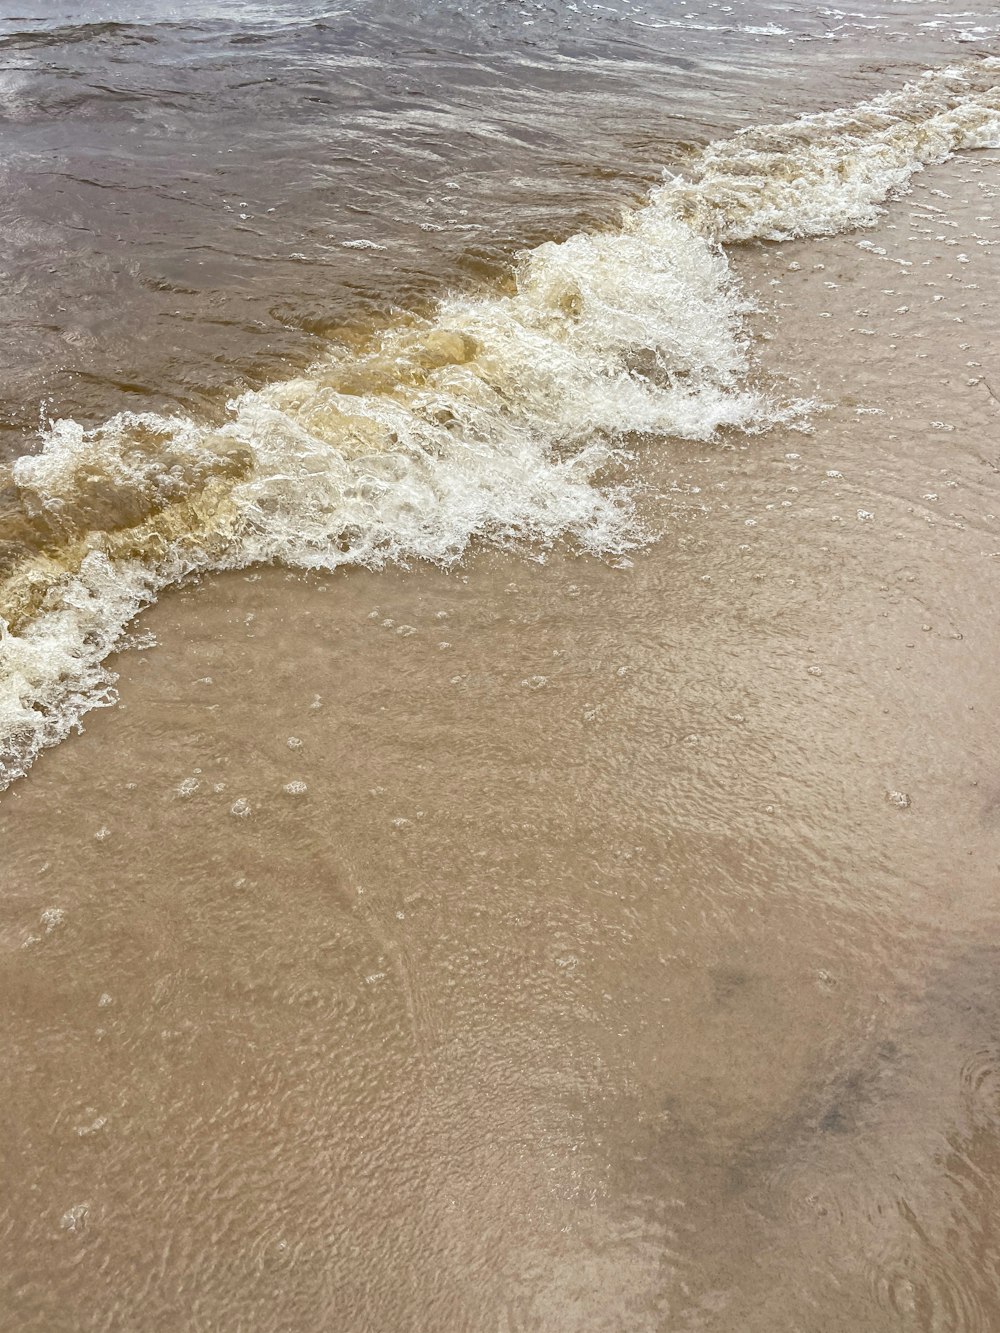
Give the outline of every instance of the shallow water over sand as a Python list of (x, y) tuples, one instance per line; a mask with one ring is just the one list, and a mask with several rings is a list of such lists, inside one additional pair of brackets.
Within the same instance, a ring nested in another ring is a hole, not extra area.
[(1000, 1326), (995, 1193), (1000, 1177), (1000, 1103), (996, 615), (999, 554), (997, 154), (980, 152), (928, 170), (876, 231), (748, 248), (733, 262), (762, 305), (754, 330), (767, 373), (816, 406), (811, 428), (705, 442), (640, 442), (622, 474), (644, 477), (643, 515), (663, 536), (621, 562), (551, 552), (543, 562), (480, 549), (458, 568), (300, 575), (274, 569), (212, 577), (168, 595), (136, 625), (160, 646), (121, 655), (121, 705), (88, 716), (85, 733), (49, 753), (3, 799), (2, 1007), (6, 1061), (0, 1304), (16, 1329), (559, 1330), (947, 1333)]

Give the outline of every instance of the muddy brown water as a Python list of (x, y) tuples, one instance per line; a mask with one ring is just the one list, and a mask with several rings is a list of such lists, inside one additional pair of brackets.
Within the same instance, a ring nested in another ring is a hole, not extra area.
[(85, 732), (46, 755), (0, 806), (3, 857), (1, 1326), (13, 1330), (496, 1331), (696, 1330), (717, 1333), (953, 1333), (1000, 1328), (1000, 788), (996, 614), (1000, 558), (998, 153), (975, 154), (927, 171), (876, 232), (742, 250), (734, 263), (762, 306), (755, 319), (766, 371), (816, 402), (810, 427), (706, 444), (638, 445), (646, 514), (661, 539), (619, 564), (555, 552), (540, 560), (480, 549), (458, 567), (308, 576), (270, 569), (210, 578), (165, 596), (135, 627), (157, 641), (119, 657), (121, 705), (88, 715)]
[(860, 100), (924, 69), (993, 51), (1000, 37), (995, 7), (977, 0), (861, 0), (844, 9), (792, 0), (605, 0), (344, 0), (335, 7), (321, 0), (149, 0), (140, 10), (119, 0), (19, 0), (0, 11), (0, 464), (37, 446), (38, 423), (69, 416), (93, 426), (126, 409), (223, 418), (226, 401), (246, 388), (280, 380), (323, 355), (331, 341), (360, 337), (409, 311), (429, 309), (444, 289), (474, 290), (505, 276), (517, 251), (586, 226), (606, 226), (697, 146), (746, 125)]

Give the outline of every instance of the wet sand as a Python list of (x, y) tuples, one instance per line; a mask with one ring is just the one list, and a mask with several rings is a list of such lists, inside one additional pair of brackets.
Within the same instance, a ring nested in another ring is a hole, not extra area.
[(1000, 1056), (996, 615), (1000, 552), (997, 202), (1000, 153), (976, 153), (927, 172), (875, 232), (735, 251), (734, 264), (761, 302), (762, 375), (783, 376), (791, 394), (820, 399), (809, 433), (783, 428), (714, 445), (639, 441), (634, 471), (651, 482), (643, 506), (662, 538), (618, 567), (564, 551), (542, 561), (482, 550), (459, 568), (305, 577), (274, 569), (213, 578), (165, 596), (136, 626), (159, 645), (119, 657), (121, 706), (88, 715), (85, 733), (45, 755), (0, 805), (5, 866), (0, 991), (8, 1091), (3, 1111), (2, 1324), (14, 1330), (499, 1330), (986, 1331), (1000, 1326)]

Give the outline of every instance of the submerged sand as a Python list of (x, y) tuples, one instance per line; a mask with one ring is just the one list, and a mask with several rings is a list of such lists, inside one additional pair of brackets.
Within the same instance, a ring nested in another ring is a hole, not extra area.
[(741, 250), (733, 261), (759, 299), (763, 373), (816, 402), (809, 431), (781, 428), (712, 445), (641, 441), (635, 471), (651, 482), (642, 507), (661, 539), (617, 565), (561, 551), (541, 560), (481, 550), (458, 569), (303, 576), (274, 569), (215, 577), (167, 595), (136, 626), (158, 644), (119, 657), (121, 705), (87, 717), (85, 734), (46, 754), (0, 805), (5, 870), (0, 981), (6, 1064), (0, 1307), (10, 1329), (443, 1330), (705, 1330), (748, 1333), (992, 1329), (1000, 1325), (1000, 1058), (996, 612), (1000, 556), (999, 153), (975, 153), (928, 171), (875, 232)]

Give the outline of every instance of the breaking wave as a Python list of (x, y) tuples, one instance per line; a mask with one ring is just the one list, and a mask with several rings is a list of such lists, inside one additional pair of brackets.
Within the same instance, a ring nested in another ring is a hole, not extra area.
[(749, 306), (730, 271), (724, 246), (754, 240), (805, 237), (873, 225), (887, 199), (905, 189), (912, 173), (961, 149), (1000, 146), (1000, 60), (988, 59), (937, 72), (865, 104), (751, 130), (708, 146), (609, 233), (581, 234), (523, 255), (506, 291), (490, 297), (447, 297), (431, 319), (402, 322), (361, 351), (335, 348), (306, 374), (233, 399), (222, 427), (153, 414), (122, 414), (91, 431), (65, 419), (50, 426), (40, 451), (15, 462), (2, 497), (5, 539), (0, 544), (0, 789), (25, 771), (41, 749), (62, 739), (90, 708), (114, 701), (114, 677), (104, 664), (135, 615), (167, 586), (193, 574), (272, 561), (307, 570), (425, 559), (448, 565), (476, 539), (519, 548), (569, 541), (592, 553), (619, 555), (642, 540), (627, 487), (609, 481), (609, 468), (639, 436), (712, 440), (725, 430), (760, 431), (794, 410), (754, 383), (743, 318)]

